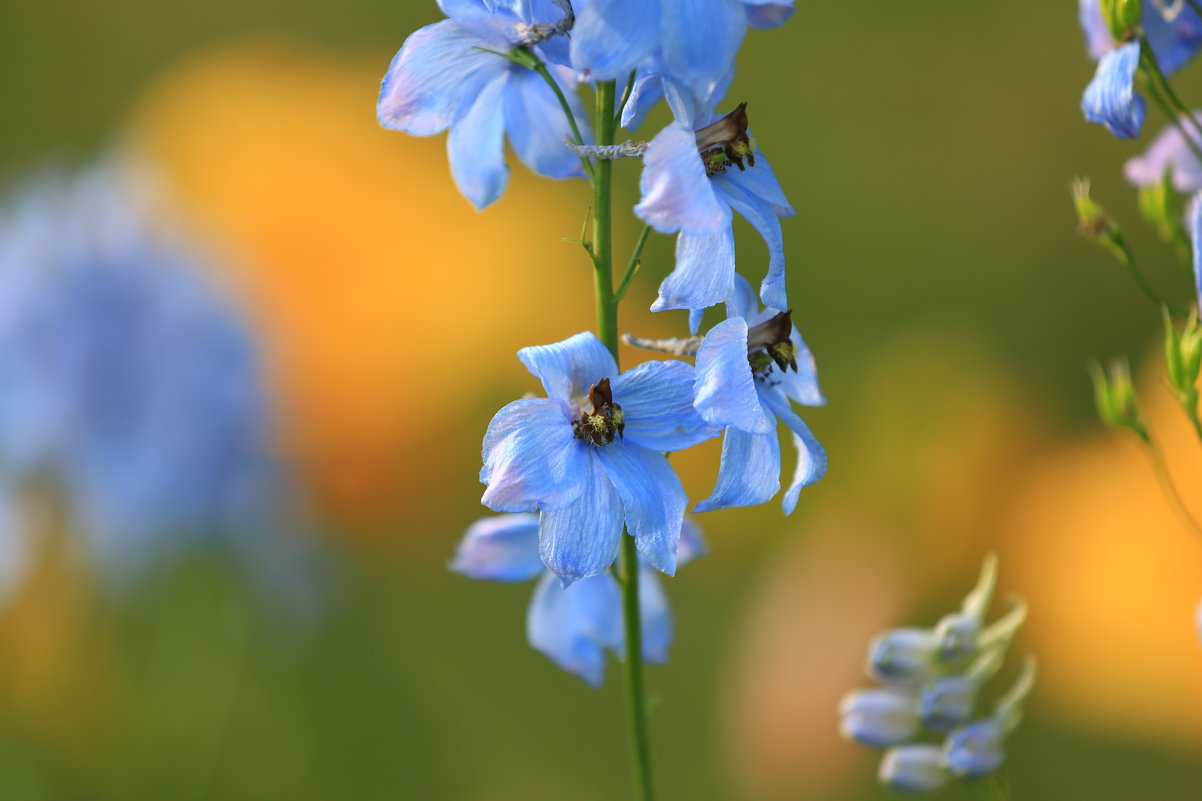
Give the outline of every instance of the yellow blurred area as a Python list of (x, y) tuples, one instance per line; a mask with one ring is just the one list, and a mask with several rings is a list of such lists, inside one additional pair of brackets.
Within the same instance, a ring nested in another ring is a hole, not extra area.
[[(1101, 431), (1086, 440), (1044, 458), (1024, 471), (1016, 487), (1014, 509), (1005, 528), (1006, 556), (1001, 562), (1032, 607), (1026, 635), (1041, 661), (1038, 694), (1076, 724), (1122, 736), (1188, 742), (1194, 750), (1202, 746), (1202, 650), (1194, 614), (1202, 597), (1202, 542), (1192, 536), (1173, 513), (1144, 448), (1130, 435)], [(1160, 443), (1176, 485), (1196, 518), (1202, 514), (1202, 449), (1185, 416), (1160, 383), (1161, 360), (1157, 357), (1144, 360), (1150, 365), (1139, 392), (1152, 436)]]
[(512, 354), (521, 346), (559, 339), (581, 329), (582, 310), (591, 309), (591, 274), (577, 245), (556, 241), (556, 235), (577, 236), (588, 200), (584, 183), (555, 185), (514, 164), (507, 196), (481, 214), (457, 193), (448, 171), (443, 136), (421, 139), (378, 127), (373, 111), (382, 65), (356, 67), (276, 46), (245, 45), (192, 60), (163, 77), (144, 98), (132, 124), (132, 142), (140, 155), (162, 170), (184, 209), (232, 255), (228, 271), (261, 325), (289, 449), (316, 485), (320, 503), (344, 517), (387, 518), (438, 493), (440, 478), (462, 472), (442, 459), (440, 443), (449, 433), (468, 440), (483, 435), (484, 420), (474, 421), (470, 438), (463, 435), (463, 413), (497, 385), (519, 388), (524, 375)]

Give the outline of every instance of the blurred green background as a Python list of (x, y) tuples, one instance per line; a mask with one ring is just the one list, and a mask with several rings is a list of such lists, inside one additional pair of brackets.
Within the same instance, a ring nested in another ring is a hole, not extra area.
[[(454, 193), (441, 144), (376, 129), (373, 104), (379, 77), (409, 31), (441, 18), (434, 2), (5, 2), (0, 5), (0, 175), (10, 189), (42, 167), (82, 164), (112, 147), (128, 148), (162, 171), (180, 202), (233, 257), (224, 271), (258, 316), (278, 389), (280, 435), (323, 519), (329, 568), (310, 613), (282, 609), (221, 560), (193, 560), (164, 569), (131, 597), (109, 598), (46, 558), (0, 618), (0, 799), (615, 799), (629, 797), (621, 688), (613, 664), (604, 690), (593, 691), (525, 645), (524, 614), (531, 587), (473, 583), (444, 568), (464, 527), (479, 516), (479, 439), (494, 409), (533, 387), (512, 352), (591, 326), (588, 274), (573, 237), (589, 200), (583, 188), (527, 177), (515, 160), (510, 194), (481, 216)], [(799, 3), (784, 29), (750, 33), (729, 99), (748, 101), (754, 130), (799, 214), (784, 223), (794, 318), (815, 353), (829, 406), (804, 414), (830, 454), (831, 472), (786, 519), (776, 504), (703, 516), (712, 552), (668, 584), (678, 626), (671, 664), (650, 670), (656, 769), (663, 799), (878, 799), (874, 755), (838, 739), (835, 703), (844, 690), (866, 684), (859, 671), (868, 637), (888, 625), (930, 625), (969, 588), (986, 549), (1001, 553), (1001, 587), (1031, 601), (1031, 623), (1015, 650), (1037, 652), (1043, 673), (1007, 759), (1015, 799), (1196, 799), (1202, 775), (1202, 657), (1191, 618), (1202, 587), (1199, 555), (1170, 517), (1140, 453), (1094, 423), (1086, 364), (1124, 352), (1149, 368), (1143, 385), (1153, 392), (1159, 318), (1113, 262), (1075, 234), (1068, 181), (1086, 174), (1161, 284), (1184, 302), (1189, 290), (1138, 216), (1120, 164), (1138, 149), (1081, 120), (1079, 94), (1092, 74), (1071, 1)], [(684, 318), (644, 313), (671, 261), (671, 239), (654, 236), (623, 312), (623, 327), (643, 333), (681, 334)], [(1188, 497), (1198, 501), (1202, 468), (1171, 408), (1153, 409)], [(709, 492), (719, 451), (709, 446), (680, 460), (691, 498)], [(758, 280), (767, 254), (747, 227), (739, 228), (741, 267)], [(619, 164), (619, 210), (636, 202), (637, 165)], [(1185, 98), (1202, 98), (1196, 64), (1176, 81)], [(619, 253), (638, 229), (621, 216)]]

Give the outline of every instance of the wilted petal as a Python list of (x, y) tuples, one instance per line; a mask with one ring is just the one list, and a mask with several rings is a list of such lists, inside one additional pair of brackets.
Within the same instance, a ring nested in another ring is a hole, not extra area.
[[(566, 147), (565, 140), (571, 129), (556, 97), (543, 78), (533, 71), (528, 70), (511, 75), (511, 83), (505, 97), (505, 128), (513, 149), (529, 168), (543, 175), (554, 178), (584, 177), (579, 158)], [(578, 122), (583, 126), (586, 120), (577, 94), (569, 89), (565, 94)], [(553, 76), (561, 70), (549, 68)]]
[(450, 569), (470, 578), (506, 582), (524, 581), (535, 578), (544, 572), (538, 545), (538, 516), (534, 514), (511, 514), (484, 518), (472, 524), (459, 544), (455, 556), (450, 564)]
[(479, 50), (482, 40), (452, 21), (446, 20), (421, 28), (410, 35), (394, 58), (383, 80), (377, 106), (379, 123), (387, 128), (403, 130), (414, 135), (431, 135), (445, 130), (453, 121), (462, 101), (471, 102), (472, 97), (465, 97), (465, 92), (477, 85), (478, 73), (483, 70), (498, 74), (505, 70), (507, 62), (496, 56)]
[(502, 408), (491, 421), (483, 441), (483, 466), (480, 473), (480, 481), (488, 485), (481, 502), (495, 511), (526, 512), (563, 506), (576, 499), (584, 486), (585, 464), (584, 446), (575, 436), (562, 404), (550, 398), (520, 399)]
[(586, 396), (590, 388), (604, 378), (616, 379), (619, 371), (613, 356), (601, 341), (592, 332), (582, 332), (560, 342), (548, 345), (525, 347), (518, 352), (518, 357), (529, 372), (540, 380), (549, 398), (565, 401), (572, 401)]
[(636, 214), (661, 233), (670, 233), (681, 230), (696, 234), (711, 234), (729, 228), (731, 217), (730, 208), (717, 197), (697, 148), (695, 133), (673, 122), (653, 138), (644, 156), (644, 167), (640, 179), (641, 200), (634, 210)]
[(604, 648), (619, 650), (623, 641), (621, 595), (615, 580), (608, 573), (584, 579), (564, 588), (553, 574), (547, 573), (537, 586), (527, 612), (527, 635), (531, 646), (548, 656), (562, 669), (580, 677), (595, 687), (600, 686), (604, 678), (605, 660)]
[(1122, 138), (1133, 138), (1139, 135), (1146, 113), (1146, 104), (1142, 97), (1135, 94), (1133, 84), (1140, 57), (1140, 44), (1132, 41), (1103, 56), (1099, 62), (1095, 76), (1084, 92), (1081, 104), (1083, 112), (1087, 120), (1105, 125), (1115, 136)]
[(683, 362), (671, 360), (645, 362), (619, 376), (612, 384), (615, 402), (622, 406), (625, 418), (624, 440), (655, 451), (670, 452), (684, 449), (716, 436), (717, 430), (709, 426), (698, 414), (693, 404), (694, 368)]
[(687, 496), (665, 454), (632, 444), (619, 442), (598, 450), (599, 460), (621, 499), (627, 529), (635, 538), (638, 551), (651, 566), (670, 575), (675, 575), (678, 545)]
[(572, 68), (587, 79), (597, 81), (623, 79), (652, 53), (659, 39), (659, 5), (649, 0), (591, 0), (578, 12), (571, 38), (570, 54)]
[(697, 235), (681, 231), (677, 240), (674, 269), (660, 285), (658, 296), (650, 309), (655, 312), (673, 309), (701, 309), (729, 300), (734, 290), (735, 260), (733, 234), (728, 227), (718, 232), (708, 235)]
[(737, 51), (746, 33), (747, 14), (741, 0), (658, 0), (661, 10), (660, 33), (660, 56), (665, 72), (675, 77), (702, 97), (709, 98), (724, 76), (731, 68)]
[(798, 453), (798, 461), (793, 478), (782, 500), (782, 505), (786, 514), (791, 514), (795, 508), (801, 489), (819, 480), (825, 475), (828, 465), (827, 453), (801, 418), (794, 413), (787, 399), (775, 391), (768, 389), (760, 393), (762, 401), (776, 416), (790, 428), (794, 435), (793, 440)]
[(745, 0), (744, 4), (750, 26), (759, 29), (764, 29), (777, 27), (789, 19), (795, 11), (792, 0)]
[(719, 472), (714, 489), (710, 496), (696, 505), (695, 512), (703, 512), (727, 508), (757, 505), (770, 500), (780, 489), (781, 461), (778, 438), (775, 431), (762, 434), (751, 434), (732, 427), (725, 430)]
[(875, 688), (856, 690), (845, 695), (839, 704), (840, 732), (842, 736), (873, 748), (884, 748), (905, 743), (913, 738), (919, 731), (918, 699), (914, 692), (895, 688)]
[(755, 382), (749, 362), (747, 342), (748, 328), (746, 320), (740, 317), (734, 317), (716, 325), (706, 335), (697, 352), (694, 403), (698, 413), (705, 421), (718, 426), (731, 426), (751, 434), (764, 434), (774, 430), (775, 422), (764, 410), (755, 387)]
[(542, 511), (539, 528), (540, 550), (543, 561), (566, 585), (576, 580), (603, 573), (616, 561), (623, 525), (622, 501), (594, 454), (589, 453), (584, 461), (585, 466), (581, 478), (583, 486), (579, 498), (561, 509)]
[(486, 83), (470, 106), (460, 109), (453, 122), (448, 141), (448, 153), (453, 177), (458, 188), (478, 209), (483, 209), (501, 196), (507, 184), (509, 170), (505, 164), (503, 155), (504, 99), (511, 72), (506, 70), (493, 77)]
[(642, 630), (642, 649), (644, 662), (654, 664), (665, 664), (669, 658), (669, 649), (673, 634), (673, 623), (669, 604), (661, 582), (654, 570), (641, 566), (638, 572), (639, 580), (639, 593), (640, 615)]

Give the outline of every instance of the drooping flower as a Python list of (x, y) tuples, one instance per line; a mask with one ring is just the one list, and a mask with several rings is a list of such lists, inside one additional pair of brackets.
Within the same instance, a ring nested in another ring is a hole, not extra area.
[(634, 212), (661, 233), (678, 233), (674, 270), (662, 283), (652, 310), (684, 309), (699, 310), (731, 299), (735, 291), (735, 258), (731, 211), (737, 211), (760, 233), (769, 249), (769, 268), (759, 291), (765, 304), (780, 309), (788, 308), (784, 272), (784, 248), (779, 217), (795, 214), (764, 155), (751, 142), (747, 129), (746, 104), (742, 104), (721, 119), (709, 113), (696, 128), (673, 122), (651, 141), (644, 158), (644, 168), (640, 181), (641, 199)]
[(394, 58), (383, 80), (377, 107), (378, 120), (385, 127), (420, 136), (434, 135), (450, 128), (448, 151), (452, 174), (460, 191), (478, 208), (485, 208), (504, 193), (509, 173), (504, 161), (503, 140), (506, 136), (518, 156), (532, 170), (552, 178), (584, 177), (579, 159), (563, 145), (571, 128), (555, 94), (538, 73), (501, 55), (525, 46), (549, 64), (548, 70), (561, 87), (582, 130), (587, 122), (575, 93), (572, 72), (561, 64), (566, 57), (564, 37), (557, 36), (535, 45), (524, 45), (530, 26), (559, 20), (564, 12), (549, 0), (522, 0), (503, 4), (486, 0), (441, 0), (440, 6), (449, 19), (422, 28), (410, 35)]
[(780, 490), (781, 457), (776, 428), (779, 419), (790, 429), (798, 455), (797, 469), (781, 503), (787, 515), (793, 512), (802, 488), (820, 479), (827, 470), (827, 454), (801, 418), (792, 410), (792, 402), (813, 406), (826, 402), (819, 389), (813, 357), (792, 323), (789, 313), (770, 307), (761, 311), (748, 281), (737, 275), (734, 297), (727, 303), (728, 319), (709, 331), (697, 351), (695, 405), (703, 420), (725, 428), (719, 475), (713, 493), (695, 507), (699, 511), (763, 504)]
[(499, 512), (540, 512), (539, 535), (541, 559), (565, 584), (605, 572), (615, 561), (624, 527), (634, 537), (639, 551), (650, 565), (670, 575), (676, 570), (677, 546), (687, 497), (665, 454), (694, 445), (717, 434), (692, 408), (693, 367), (681, 361), (649, 361), (619, 375), (615, 359), (595, 335), (585, 332), (551, 345), (524, 348), (517, 354), (528, 370), (542, 382), (547, 398), (525, 398), (507, 405), (493, 417), (484, 439), (481, 481), (488, 485), (481, 502)]
[[(609, 572), (582, 579), (565, 588), (553, 573), (545, 569), (540, 557), (537, 515), (527, 513), (502, 515), (479, 520), (468, 529), (450, 565), (452, 570), (475, 579), (509, 582), (539, 579), (527, 613), (527, 635), (531, 646), (548, 656), (560, 667), (597, 687), (603, 682), (606, 649), (623, 659), (624, 647), (621, 594), (616, 580)], [(673, 631), (670, 610), (656, 571), (640, 562), (639, 581), (643, 660), (656, 665), (666, 662)], [(679, 565), (704, 554), (705, 547), (698, 528), (685, 517), (680, 534), (678, 561)]]
[[(1192, 193), (1202, 190), (1202, 166), (1177, 125), (1169, 125), (1155, 137), (1143, 153), (1128, 160), (1124, 166), (1124, 174), (1128, 181), (1139, 188), (1157, 185), (1167, 174), (1174, 189), (1182, 193)], [(1196, 134), (1191, 133), (1189, 137), (1202, 146)], [(1182, 128), (1190, 133), (1190, 129), (1184, 122)], [(1195, 111), (1195, 117), (1202, 120), (1202, 115)]]
[(287, 543), (300, 529), (282, 468), (273, 451), (267, 395), (253, 333), (229, 298), (204, 278), (197, 249), (153, 222), (149, 209), (161, 210), (162, 202), (115, 165), (106, 165), (69, 180), (47, 181), (28, 190), (0, 220), (0, 372), (6, 379), (0, 398), (0, 484), (6, 505), (31, 482), (52, 487), (91, 559), (108, 576), (125, 579), (188, 546), (225, 542), (270, 572), (270, 560), (285, 558), (285, 546), (271, 554), (273, 535)]
[(1139, 135), (1146, 115), (1146, 101), (1134, 92), (1134, 79), (1139, 66), (1141, 45), (1137, 42), (1129, 42), (1103, 55), (1099, 61), (1095, 76), (1084, 92), (1081, 103), (1082, 110), (1087, 120), (1102, 124), (1118, 138), (1134, 138)]

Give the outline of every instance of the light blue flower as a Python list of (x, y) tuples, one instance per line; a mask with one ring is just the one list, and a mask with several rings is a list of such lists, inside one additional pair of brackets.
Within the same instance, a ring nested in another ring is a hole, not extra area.
[(799, 464), (781, 503), (787, 515), (793, 512), (802, 488), (819, 480), (827, 470), (827, 454), (801, 418), (792, 409), (793, 402), (814, 407), (825, 402), (818, 386), (814, 359), (786, 313), (774, 308), (760, 310), (751, 287), (742, 276), (737, 276), (735, 296), (727, 303), (728, 319), (709, 331), (698, 349), (696, 364), (695, 405), (703, 420), (725, 429), (719, 474), (712, 494), (696, 506), (696, 512), (764, 503), (780, 491), (781, 457), (776, 425), (780, 420), (791, 430)]
[(579, 12), (572, 34), (570, 53), (572, 67), (589, 80), (625, 80), (630, 73), (655, 62), (661, 70), (700, 97), (712, 97), (715, 88), (730, 71), (748, 26), (767, 28), (780, 25), (793, 14), (792, 1), (690, 0), (590, 0)]
[[(1153, 0), (1144, 0), (1141, 15), (1141, 26), (1162, 71), (1169, 76), (1185, 65), (1202, 47), (1202, 20), (1188, 2), (1175, 2), (1171, 8)], [(1099, 0), (1079, 0), (1079, 22), (1086, 39), (1087, 49), (1091, 58), (1097, 62), (1117, 44), (1101, 12)]]
[(839, 706), (841, 736), (874, 748), (884, 748), (908, 742), (919, 732), (920, 724), (917, 693), (907, 689), (887, 687), (855, 690), (844, 696)]
[(1004, 761), (1004, 744), (1005, 732), (998, 721), (991, 718), (959, 727), (950, 734), (944, 745), (944, 751), (949, 770), (953, 775), (973, 779), (982, 778), (996, 771)]
[(228, 298), (202, 274), (199, 254), (181, 238), (153, 225), (149, 207), (162, 216), (162, 203), (131, 177), (110, 164), (71, 180), (47, 181), (28, 189), (0, 221), (0, 372), (6, 379), (0, 398), (0, 488), (15, 495), (30, 481), (51, 482), (68, 511), (72, 530), (82, 537), (87, 554), (109, 577), (128, 578), (188, 545), (226, 541), (254, 560), (263, 543), (293, 525), (290, 492), (272, 449), (268, 401), (257, 347), (250, 328)]
[(732, 299), (735, 289), (735, 257), (731, 210), (740, 213), (763, 237), (769, 251), (769, 265), (759, 293), (766, 305), (781, 309), (788, 308), (784, 271), (784, 249), (779, 217), (795, 214), (764, 155), (750, 143), (744, 103), (731, 113), (714, 121), (712, 113), (699, 119), (702, 124), (691, 127), (674, 122), (654, 137), (646, 151), (640, 183), (641, 199), (634, 212), (661, 233), (678, 233), (674, 271), (663, 281), (651, 310), (685, 309), (698, 310)]
[(1081, 100), (1082, 110), (1087, 120), (1105, 125), (1117, 138), (1134, 138), (1139, 135), (1146, 113), (1146, 101), (1134, 92), (1134, 77), (1139, 66), (1141, 45), (1137, 42), (1129, 42), (1103, 55), (1099, 62), (1095, 76), (1086, 89)]
[[(1138, 187), (1156, 186), (1168, 175), (1173, 188), (1182, 193), (1193, 193), (1202, 190), (1202, 166), (1176, 124), (1164, 128), (1149, 145), (1143, 153), (1128, 160), (1124, 166), (1124, 175), (1129, 182)], [(1190, 132), (1189, 124), (1184, 121), (1182, 127)], [(1197, 134), (1190, 133), (1191, 139), (1198, 140)], [(1194, 111), (1195, 118), (1202, 119), (1202, 115)]]
[[(506, 582), (539, 579), (527, 612), (527, 635), (531, 646), (548, 656), (560, 667), (597, 687), (603, 682), (606, 649), (623, 659), (624, 641), (621, 592), (615, 579), (609, 572), (582, 579), (565, 588), (555, 575), (544, 568), (540, 556), (537, 514), (506, 514), (479, 520), (468, 529), (449, 567), (470, 578)], [(651, 664), (666, 663), (673, 631), (670, 610), (656, 571), (640, 561), (639, 582), (643, 660)], [(705, 547), (698, 528), (686, 517), (682, 525), (677, 557), (679, 565), (704, 554)]]
[[(563, 145), (571, 127), (553, 91), (538, 73), (495, 53), (509, 53), (521, 40), (525, 24), (557, 20), (563, 13), (548, 0), (528, 0), (505, 4), (474, 0), (441, 0), (440, 6), (449, 19), (419, 29), (408, 37), (384, 76), (377, 106), (378, 120), (385, 127), (420, 136), (434, 135), (450, 128), (448, 151), (452, 174), (460, 191), (478, 208), (484, 208), (504, 194), (509, 170), (504, 161), (503, 140), (506, 135), (519, 158), (532, 170), (552, 178), (584, 177), (579, 159)], [(553, 63), (547, 68), (560, 84), (583, 130), (586, 120), (575, 92), (571, 70)], [(544, 60), (556, 61), (556, 48), (564, 48), (563, 37), (556, 37), (533, 48)]]
[(635, 539), (639, 552), (655, 569), (674, 575), (680, 529), (687, 497), (664, 453), (690, 447), (717, 434), (693, 409), (693, 367), (680, 361), (646, 362), (620, 375), (612, 355), (595, 335), (586, 331), (557, 344), (524, 348), (517, 354), (529, 371), (541, 381), (548, 397), (519, 399), (498, 411), (484, 437), (481, 481), (488, 486), (481, 501), (495, 511), (540, 512), (539, 534), (542, 562), (567, 583), (603, 573), (616, 559), (624, 526)]
[(952, 778), (947, 766), (943, 752), (939, 746), (919, 744), (899, 746), (888, 750), (883, 757), (878, 773), (880, 781), (896, 791), (910, 793), (933, 793), (948, 784)]

